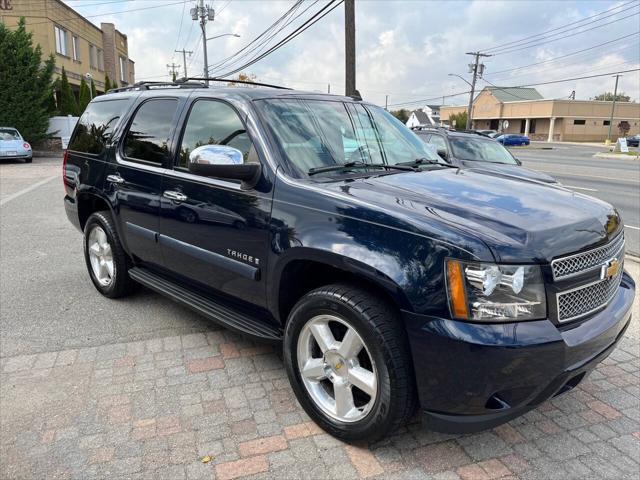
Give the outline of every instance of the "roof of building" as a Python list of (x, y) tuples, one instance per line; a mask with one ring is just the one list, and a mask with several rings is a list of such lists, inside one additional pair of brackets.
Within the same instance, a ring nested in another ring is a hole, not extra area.
[(424, 111), (420, 110), (415, 110), (411, 113), (415, 115), (418, 121), (422, 124), (429, 124), (431, 123), (428, 116)]
[(511, 87), (497, 87), (493, 86), (485, 88), (499, 101), (504, 102), (527, 100), (540, 100), (544, 98), (535, 88)]

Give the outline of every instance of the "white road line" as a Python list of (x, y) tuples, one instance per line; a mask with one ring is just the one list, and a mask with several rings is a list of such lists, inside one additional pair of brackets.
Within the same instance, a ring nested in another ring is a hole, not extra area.
[(34, 190), (51, 181), (56, 178), (60, 178), (60, 175), (53, 175), (30, 186), (17, 192), (6, 197), (0, 200), (0, 207), (15, 199)]
[(562, 185), (566, 188), (581, 190), (596, 192), (600, 190), (590, 188), (574, 186), (566, 185)]
[(624, 226), (627, 228), (628, 228), (636, 230), (640, 230), (640, 227), (633, 226), (627, 225)]
[(637, 180), (626, 179), (620, 178), (606, 177), (595, 175), (590, 175), (571, 173), (556, 170), (538, 169), (536, 170), (540, 171), (566, 177), (575, 177), (594, 178), (602, 180), (611, 180), (621, 182), (638, 183)]

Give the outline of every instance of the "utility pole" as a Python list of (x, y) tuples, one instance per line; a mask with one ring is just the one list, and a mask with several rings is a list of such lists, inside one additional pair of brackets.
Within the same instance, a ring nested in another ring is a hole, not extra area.
[(175, 79), (177, 76), (180, 65), (178, 65), (174, 63), (170, 64), (167, 64), (167, 68), (169, 68), (170, 75), (172, 76), (172, 79)]
[(388, 95), (385, 95), (385, 110), (389, 111), (388, 110)]
[(614, 92), (611, 111), (609, 123), (608, 133), (607, 140), (607, 144), (611, 144), (611, 134), (615, 107), (617, 94), (617, 89), (619, 80), (620, 74), (616, 74), (616, 75), (611, 76), (616, 78), (615, 83)]
[(192, 55), (193, 51), (187, 51), (183, 48), (182, 50), (175, 50), (176, 53), (182, 53), (183, 57), (184, 73), (184, 79), (188, 78), (187, 71), (187, 64), (186, 57), (187, 53), (190, 57)]
[(345, 10), (345, 93), (348, 97), (356, 94), (356, 56), (355, 33), (355, 17), (354, 0), (344, 0)]
[[(199, 20), (202, 35), (203, 57), (204, 66), (203, 70), (205, 79), (209, 79), (208, 64), (206, 26), (207, 21), (214, 21), (215, 15), (214, 9), (209, 6), (204, 4), (204, 0), (199, 0), (198, 6), (191, 9), (190, 12), (193, 21)], [(209, 84), (208, 80), (206, 82), (207, 87)]]
[(472, 113), (473, 99), (475, 91), (475, 87), (476, 83), (478, 77), (482, 77), (484, 69), (484, 64), (480, 64), (480, 57), (490, 57), (491, 55), (478, 52), (467, 52), (466, 55), (471, 55), (475, 57), (475, 61), (473, 64), (469, 64), (469, 73), (473, 74), (471, 85), (470, 95), (467, 112), (467, 116), (466, 129), (470, 131), (472, 124)]

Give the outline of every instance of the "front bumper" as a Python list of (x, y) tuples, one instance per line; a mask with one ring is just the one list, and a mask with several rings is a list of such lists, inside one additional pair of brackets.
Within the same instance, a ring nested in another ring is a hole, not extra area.
[(427, 426), (434, 430), (455, 433), (467, 433), (494, 427), (524, 413), (550, 398), (573, 388), (611, 352), (624, 333), (631, 319), (631, 310), (635, 293), (635, 283), (625, 271), (618, 292), (605, 309), (574, 325), (557, 326), (549, 320), (544, 320), (504, 324), (477, 324), (403, 312), (411, 347), (420, 402)]

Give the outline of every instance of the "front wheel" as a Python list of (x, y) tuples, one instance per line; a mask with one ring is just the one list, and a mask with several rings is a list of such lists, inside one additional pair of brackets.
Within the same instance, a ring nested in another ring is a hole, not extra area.
[(367, 291), (351, 285), (338, 284), (319, 288), (305, 295), (292, 310), (285, 330), (284, 349), (285, 365), (296, 396), (308, 415), (327, 432), (345, 441), (376, 440), (408, 420), (415, 408), (415, 395), (413, 372), (406, 335), (394, 309)]

